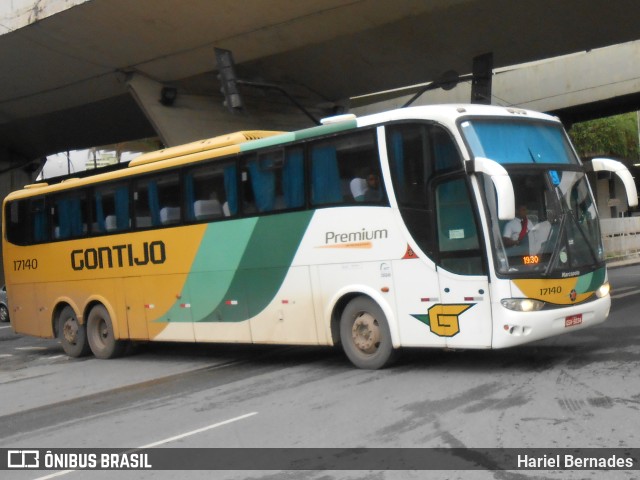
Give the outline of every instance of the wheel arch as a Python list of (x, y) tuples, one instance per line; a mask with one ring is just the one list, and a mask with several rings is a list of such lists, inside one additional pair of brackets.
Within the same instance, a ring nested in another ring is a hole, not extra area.
[(59, 319), (62, 311), (67, 307), (71, 308), (74, 312), (80, 324), (84, 324), (84, 315), (78, 315), (79, 310), (73, 301), (69, 299), (60, 299), (58, 301), (53, 309), (51, 317), (51, 326), (53, 334), (53, 338), (57, 338), (59, 333)]
[(335, 294), (330, 304), (330, 310), (329, 325), (332, 341), (335, 346), (340, 345), (340, 320), (343, 312), (348, 303), (355, 298), (362, 296), (367, 297), (378, 305), (382, 310), (387, 319), (393, 347), (400, 348), (400, 343), (398, 327), (394, 310), (389, 302), (392, 299), (387, 299), (384, 295), (372, 288), (365, 286), (353, 286), (342, 289)]
[(84, 309), (83, 314), (84, 318), (88, 318), (88, 316), (92, 309), (97, 306), (103, 306), (107, 311), (110, 317), (115, 338), (118, 339), (122, 338), (119, 331), (116, 313), (112, 306), (105, 298), (99, 297), (91, 297), (88, 301)]

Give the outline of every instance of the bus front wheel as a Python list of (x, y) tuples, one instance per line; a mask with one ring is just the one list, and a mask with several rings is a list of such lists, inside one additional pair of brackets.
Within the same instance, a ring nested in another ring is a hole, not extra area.
[(340, 325), (340, 337), (342, 346), (349, 360), (357, 367), (365, 369), (377, 369), (382, 368), (390, 363), (395, 355), (392, 343), (387, 319), (379, 305), (368, 297), (360, 296), (351, 300), (346, 306), (341, 316)]
[(69, 305), (62, 309), (58, 318), (58, 337), (65, 353), (71, 357), (80, 357), (88, 355), (90, 351), (85, 328), (85, 325), (80, 324), (74, 311)]
[(118, 357), (123, 353), (125, 346), (125, 342), (115, 338), (112, 322), (109, 314), (106, 308), (102, 305), (97, 305), (90, 310), (87, 321), (87, 336), (90, 347), (95, 357), (102, 359), (106, 359)]

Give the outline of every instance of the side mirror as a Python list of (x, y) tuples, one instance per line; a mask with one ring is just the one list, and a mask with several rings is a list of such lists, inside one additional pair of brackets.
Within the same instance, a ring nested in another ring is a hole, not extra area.
[(507, 171), (502, 165), (493, 160), (482, 157), (476, 157), (471, 161), (467, 162), (467, 173), (484, 173), (490, 177), (494, 185), (497, 194), (498, 216), (498, 220), (509, 220), (515, 218), (515, 197), (512, 183)]
[(601, 171), (607, 171), (616, 174), (622, 182), (626, 191), (628, 204), (630, 207), (634, 207), (638, 206), (638, 194), (634, 180), (630, 172), (624, 164), (616, 160), (605, 158), (595, 158), (584, 164), (587, 171), (592, 171), (596, 172)]

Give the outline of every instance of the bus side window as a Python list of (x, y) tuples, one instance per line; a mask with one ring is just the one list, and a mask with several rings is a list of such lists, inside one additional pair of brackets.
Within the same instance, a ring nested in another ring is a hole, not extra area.
[(64, 239), (85, 236), (88, 232), (87, 220), (88, 216), (86, 210), (87, 203), (86, 198), (86, 191), (76, 191), (69, 193), (60, 195), (53, 198), (51, 202), (53, 215), (52, 222), (54, 239)]
[(149, 177), (140, 179), (136, 183), (134, 194), (134, 202), (135, 220), (136, 228), (143, 228), (151, 226), (156, 226), (176, 224), (181, 221), (181, 206), (179, 182), (179, 174), (177, 170), (160, 176)]
[(225, 206), (228, 211), (228, 204), (225, 185), (225, 165), (210, 163), (190, 170), (185, 174), (184, 183), (184, 188), (186, 199), (186, 217), (188, 221), (194, 221), (209, 220), (223, 217)]
[(6, 229), (6, 237), (9, 242), (18, 245), (24, 245), (29, 242), (28, 225), (29, 227), (28, 219), (29, 217), (27, 213), (28, 207), (28, 200), (16, 200), (6, 204), (4, 214)]
[[(157, 202), (157, 188), (155, 182), (144, 179), (135, 183), (134, 194), (134, 216), (136, 228), (144, 228), (160, 225), (159, 212), (159, 208)], [(155, 214), (155, 222), (152, 213), (152, 210)], [(150, 207), (153, 203), (154, 208)]]
[(311, 162), (311, 200), (314, 205), (363, 202), (376, 203), (384, 201), (386, 197), (382, 183), (375, 133), (372, 129), (364, 132), (349, 133), (326, 140), (314, 143), (311, 148), (310, 158)]
[(23, 200), (18, 200), (7, 203), (4, 211), (6, 230), (5, 234), (8, 241), (17, 245), (27, 245), (47, 241), (49, 236), (48, 221), (48, 214), (44, 197), (37, 197)]
[(387, 127), (387, 146), (391, 173), (396, 197), (402, 217), (413, 238), (421, 249), (428, 255), (435, 255), (439, 238), (430, 225), (435, 221), (432, 195), (428, 187), (437, 175), (444, 175), (463, 169), (462, 161), (451, 135), (442, 126), (426, 123), (407, 123)]
[(460, 155), (449, 133), (443, 129), (433, 127), (435, 128), (431, 128), (431, 140), (433, 148), (433, 157), (435, 161), (435, 173), (437, 174), (454, 171), (462, 169), (463, 165)]
[(341, 177), (349, 177), (349, 190), (346, 197), (349, 202), (354, 201), (358, 202), (375, 203), (381, 202), (386, 198), (379, 163), (378, 150), (374, 130), (349, 135), (350, 146), (341, 152), (340, 163), (342, 170)]
[(127, 230), (130, 226), (129, 211), (129, 188), (127, 184), (118, 184), (101, 187), (96, 189), (94, 194), (95, 216), (95, 223), (93, 227), (93, 231), (99, 233), (103, 233)]
[(245, 210), (252, 208), (261, 213), (304, 207), (304, 157), (302, 148), (297, 147), (288, 149), (280, 149), (259, 153), (258, 155), (245, 158), (242, 163), (244, 172), (248, 179), (244, 181), (245, 197)]
[(428, 197), (426, 187), (430, 172), (430, 159), (429, 138), (427, 134), (427, 126), (423, 125), (406, 124), (387, 128), (387, 146), (391, 172), (397, 201), (403, 207), (427, 210), (428, 206), (427, 201)]
[(304, 151), (300, 146), (293, 148), (287, 148), (285, 152), (284, 164), (281, 170), (281, 181), (282, 197), (284, 201), (284, 208), (299, 208), (304, 206), (305, 200), (304, 160)]
[[(241, 188), (237, 208), (240, 209), (245, 216), (255, 216), (258, 210), (256, 203), (254, 190), (253, 186), (254, 182), (251, 173), (251, 169), (248, 164), (254, 164), (256, 161), (256, 155), (249, 155), (251, 156), (242, 158), (240, 162), (240, 176)], [(263, 208), (266, 206), (263, 202)]]
[(311, 201), (313, 205), (329, 204), (342, 202), (343, 198), (340, 173), (339, 172), (336, 147), (332, 145), (320, 144), (311, 148)]
[(276, 198), (276, 174), (282, 168), (283, 160), (282, 161), (283, 152), (281, 149), (269, 152), (264, 152), (244, 158), (242, 163), (243, 169), (243, 184), (245, 195), (245, 212), (252, 213), (256, 211), (260, 213), (269, 212), (275, 210)]
[(182, 219), (181, 199), (179, 181), (179, 173), (177, 170), (159, 177), (154, 180), (157, 191), (160, 219), (161, 225), (170, 225), (180, 223)]
[(48, 229), (49, 222), (46, 207), (46, 202), (44, 197), (32, 199), (30, 207), (31, 207), (31, 214), (33, 221), (32, 241), (36, 243), (47, 241), (49, 240)]

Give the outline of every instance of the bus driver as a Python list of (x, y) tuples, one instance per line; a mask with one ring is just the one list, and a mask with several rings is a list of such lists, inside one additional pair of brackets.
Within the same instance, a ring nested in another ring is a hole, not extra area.
[(516, 211), (516, 217), (508, 222), (503, 229), (503, 242), (506, 247), (511, 247), (521, 245), (526, 245), (528, 241), (528, 234), (535, 224), (531, 219), (527, 217), (527, 209), (526, 205), (519, 205)]

